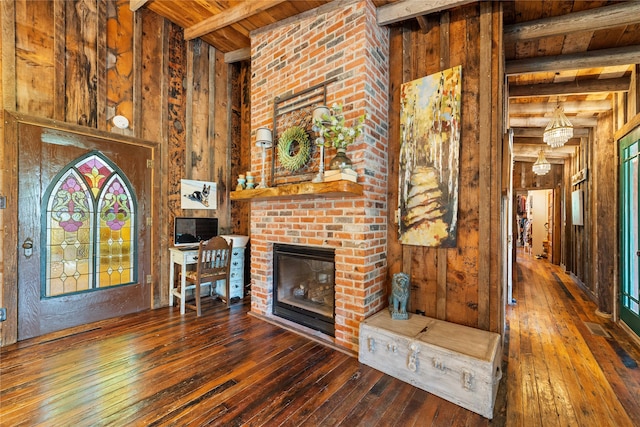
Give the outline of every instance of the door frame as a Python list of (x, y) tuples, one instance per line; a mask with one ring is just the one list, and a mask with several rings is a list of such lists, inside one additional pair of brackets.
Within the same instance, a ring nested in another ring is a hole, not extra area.
[[(0, 325), (0, 346), (5, 346), (17, 342), (18, 325), (17, 272), (19, 251), (18, 232), (18, 154), (17, 149), (18, 125), (29, 124), (82, 136), (89, 136), (123, 144), (147, 147), (151, 154), (151, 168), (160, 163), (162, 144), (123, 135), (115, 134), (81, 126), (48, 119), (34, 117), (4, 110), (4, 137), (2, 142), (4, 157), (0, 194), (6, 195), (6, 207), (0, 211), (0, 224), (4, 224), (4, 236), (1, 256), (4, 267), (2, 278), (2, 307), (6, 307), (7, 317)], [(152, 170), (152, 190), (150, 214), (151, 224), (160, 224), (160, 214), (166, 195), (159, 191), (161, 174)], [(155, 301), (154, 295), (160, 294), (160, 256), (151, 256), (150, 269), (151, 273), (150, 300), (152, 309)], [(160, 251), (165, 250), (162, 246), (158, 228), (151, 226), (150, 231), (150, 248), (156, 248)]]

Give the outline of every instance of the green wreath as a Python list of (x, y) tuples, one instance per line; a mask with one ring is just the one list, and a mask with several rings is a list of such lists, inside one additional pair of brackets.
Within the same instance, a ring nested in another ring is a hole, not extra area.
[[(304, 166), (310, 157), (310, 148), (309, 137), (306, 131), (301, 126), (294, 126), (285, 130), (278, 140), (277, 151), (278, 158), (283, 167), (290, 171), (295, 171)], [(297, 152), (293, 153), (296, 148), (293, 144), (297, 144)]]

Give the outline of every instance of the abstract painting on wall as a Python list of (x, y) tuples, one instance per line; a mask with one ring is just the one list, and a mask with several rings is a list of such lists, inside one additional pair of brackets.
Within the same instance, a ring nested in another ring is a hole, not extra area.
[(399, 162), (399, 229), (401, 244), (434, 247), (455, 247), (457, 236), (458, 187), (461, 115), (461, 65), (403, 84), (401, 88), (401, 107), (400, 116), (401, 144)]

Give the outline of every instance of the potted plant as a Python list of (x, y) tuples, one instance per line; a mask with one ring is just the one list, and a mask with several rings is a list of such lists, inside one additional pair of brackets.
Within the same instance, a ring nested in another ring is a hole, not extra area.
[(332, 114), (324, 114), (319, 118), (314, 118), (314, 130), (319, 134), (315, 141), (317, 145), (336, 148), (337, 152), (336, 156), (332, 159), (329, 165), (329, 169), (341, 169), (352, 168), (352, 162), (346, 155), (346, 148), (356, 140), (356, 138), (362, 134), (363, 126), (366, 119), (366, 114), (359, 116), (351, 127), (345, 125), (345, 118), (343, 114), (343, 108), (342, 104), (333, 104), (331, 108)]

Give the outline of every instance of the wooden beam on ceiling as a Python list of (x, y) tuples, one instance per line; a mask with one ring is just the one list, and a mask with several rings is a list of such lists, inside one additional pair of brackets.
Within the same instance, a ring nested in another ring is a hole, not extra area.
[(131, 11), (135, 11), (144, 6), (149, 0), (130, 0), (130, 9)]
[(251, 51), (250, 47), (248, 47), (225, 53), (224, 56), (224, 63), (233, 63), (251, 59)]
[(621, 78), (579, 80), (557, 83), (520, 85), (510, 84), (508, 92), (509, 98), (540, 96), (569, 95), (620, 92), (628, 92), (630, 87), (631, 81), (631, 77), (619, 77)]
[[(538, 128), (512, 128), (514, 137), (519, 138), (542, 138), (545, 127), (540, 127)], [(581, 137), (589, 137), (589, 128), (574, 128), (574, 137), (578, 138)]]
[(400, 0), (377, 8), (377, 24), (381, 26), (387, 25), (415, 18), (419, 16), (437, 12), (474, 2), (474, 0), (431, 0), (427, 1), (405, 0)]
[[(541, 136), (537, 140), (532, 138), (518, 137), (514, 137), (514, 146), (520, 146), (518, 147), (527, 146), (537, 147), (538, 151), (543, 146), (549, 147), (549, 150), (553, 150), (543, 140)], [(574, 137), (568, 140), (563, 146), (579, 146), (581, 138)]]
[(610, 28), (626, 26), (640, 23), (640, 3), (632, 1), (573, 13), (505, 26), (503, 35), (505, 43), (534, 39), (543, 37), (562, 36), (573, 33), (585, 31), (591, 32)]
[[(612, 102), (609, 100), (600, 100), (598, 101), (586, 101), (564, 102), (560, 103), (563, 109), (566, 114), (597, 113), (608, 111), (612, 109)], [(509, 114), (546, 114), (551, 116), (555, 110), (556, 106), (556, 103), (547, 102), (533, 103), (525, 103), (509, 102)], [(569, 118), (570, 122), (573, 119)]]
[[(524, 127), (543, 128), (547, 126), (551, 118), (538, 116), (540, 117), (509, 117), (509, 127), (514, 128)], [(597, 126), (597, 118), (593, 117), (571, 117), (570, 120), (574, 128), (595, 127)]]
[(539, 72), (555, 72), (565, 70), (576, 70), (588, 68), (597, 68), (611, 66), (640, 63), (640, 45), (622, 47), (596, 50), (571, 54), (558, 55), (538, 57), (507, 61), (505, 68), (505, 74), (510, 75), (525, 74)]
[(227, 9), (222, 12), (207, 18), (189, 27), (184, 29), (184, 36), (185, 40), (190, 40), (215, 31), (240, 21), (284, 2), (286, 0), (252, 0), (254, 1), (240, 3)]

